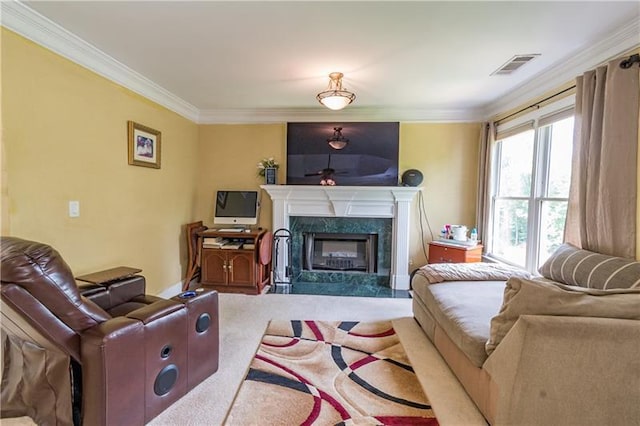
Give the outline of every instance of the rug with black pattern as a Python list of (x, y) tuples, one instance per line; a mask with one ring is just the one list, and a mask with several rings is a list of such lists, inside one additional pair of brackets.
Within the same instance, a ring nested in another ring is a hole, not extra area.
[(270, 323), (227, 417), (226, 424), (235, 425), (439, 425), (423, 391), (391, 322), (289, 321), (275, 320)]

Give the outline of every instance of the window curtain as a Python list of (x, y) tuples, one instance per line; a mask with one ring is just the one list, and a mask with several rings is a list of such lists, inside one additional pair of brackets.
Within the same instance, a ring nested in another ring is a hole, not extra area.
[(595, 252), (634, 259), (636, 255), (638, 122), (639, 106), (639, 80), (640, 70), (637, 64), (628, 69), (621, 68), (620, 64), (625, 58), (619, 58), (578, 77), (576, 81), (576, 96), (572, 174), (564, 238), (566, 242)]
[(479, 157), (477, 197), (476, 206), (476, 224), (478, 235), (478, 239), (485, 242), (484, 246), (486, 251), (490, 225), (489, 223), (491, 204), (491, 190), (492, 160), (492, 149), (496, 139), (496, 128), (493, 122), (483, 124), (480, 141)]

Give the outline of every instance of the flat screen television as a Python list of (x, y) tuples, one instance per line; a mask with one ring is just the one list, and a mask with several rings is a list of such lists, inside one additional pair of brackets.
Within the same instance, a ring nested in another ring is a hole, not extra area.
[[(399, 122), (333, 122), (327, 123), (289, 122), (287, 126), (287, 185), (311, 185), (326, 184), (329, 179), (332, 184), (343, 186), (398, 186), (398, 175), (399, 143)], [(331, 143), (337, 135), (340, 139), (340, 143)]]
[(258, 224), (259, 206), (258, 191), (242, 191), (218, 190), (216, 194), (214, 217), (214, 224), (229, 225), (254, 225)]

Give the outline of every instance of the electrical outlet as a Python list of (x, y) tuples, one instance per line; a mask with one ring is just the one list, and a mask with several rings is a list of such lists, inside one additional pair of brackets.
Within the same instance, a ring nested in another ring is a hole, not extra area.
[(80, 206), (79, 201), (69, 201), (68, 210), (69, 217), (73, 218), (81, 216), (80, 215)]
[(409, 261), (409, 266), (413, 266), (413, 262), (414, 263), (412, 258), (410, 258)]

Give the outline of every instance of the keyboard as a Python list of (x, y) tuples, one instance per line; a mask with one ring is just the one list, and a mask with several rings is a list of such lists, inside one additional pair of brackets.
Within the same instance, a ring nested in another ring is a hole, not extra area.
[(225, 228), (221, 229), (217, 229), (218, 232), (244, 232), (244, 229), (242, 228)]

